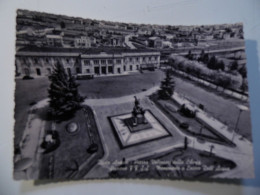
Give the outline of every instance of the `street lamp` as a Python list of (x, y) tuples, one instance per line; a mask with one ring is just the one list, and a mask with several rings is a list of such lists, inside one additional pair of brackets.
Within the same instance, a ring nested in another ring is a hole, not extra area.
[(231, 141), (233, 142), (235, 136), (235, 132), (236, 132), (240, 117), (240, 116), (242, 112), (242, 111), (246, 111), (249, 110), (248, 107), (247, 107), (243, 105), (237, 105), (238, 109), (239, 109), (239, 113), (236, 123), (233, 133), (233, 135)]
[(210, 145), (210, 155), (209, 156), (213, 155), (212, 154), (212, 152), (215, 147), (214, 145)]

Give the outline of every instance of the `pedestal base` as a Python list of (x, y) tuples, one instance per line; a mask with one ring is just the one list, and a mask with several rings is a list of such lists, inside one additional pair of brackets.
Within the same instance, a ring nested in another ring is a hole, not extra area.
[(161, 138), (166, 136), (170, 136), (170, 134), (167, 130), (156, 118), (149, 110), (147, 110), (144, 116), (146, 120), (147, 124), (140, 124), (136, 126), (133, 126), (132, 115), (131, 113), (124, 114), (110, 117), (111, 122), (114, 129), (118, 138), (119, 142), (122, 147), (127, 147), (132, 146), (137, 144), (141, 144), (145, 142), (150, 141)]

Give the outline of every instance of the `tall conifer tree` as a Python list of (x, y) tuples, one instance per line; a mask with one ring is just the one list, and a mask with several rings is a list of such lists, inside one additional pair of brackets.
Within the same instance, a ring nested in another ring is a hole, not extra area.
[(83, 100), (83, 97), (80, 96), (78, 92), (78, 86), (79, 86), (75, 81), (71, 74), (67, 75), (62, 65), (58, 62), (55, 66), (53, 71), (49, 78), (51, 82), (50, 86), (48, 90), (50, 101), (49, 100), (50, 106), (50, 110), (52, 115), (58, 117), (67, 114), (71, 113), (79, 108), (80, 108), (80, 104)]
[(172, 97), (174, 91), (175, 85), (174, 81), (173, 81), (169, 70), (167, 70), (166, 73), (166, 78), (162, 81), (161, 82), (161, 86), (159, 92), (159, 98), (163, 99), (167, 99), (171, 98), (171, 95)]

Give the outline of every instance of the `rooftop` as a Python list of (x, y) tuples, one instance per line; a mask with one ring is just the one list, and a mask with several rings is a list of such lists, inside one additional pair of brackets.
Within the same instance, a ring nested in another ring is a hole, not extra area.
[(159, 52), (159, 51), (152, 49), (130, 49), (123, 47), (111, 47), (93, 48), (68, 48), (50, 47), (44, 47), (30, 46), (26, 46), (28, 47), (24, 47), (18, 50), (17, 53), (18, 54), (21, 52), (37, 52), (56, 53), (72, 53), (91, 54), (98, 54), (102, 52), (104, 52), (108, 54), (119, 53), (127, 53), (146, 52)]

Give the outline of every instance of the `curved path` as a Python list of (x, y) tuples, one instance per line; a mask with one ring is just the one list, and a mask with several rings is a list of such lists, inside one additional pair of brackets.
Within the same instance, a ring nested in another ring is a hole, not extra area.
[(159, 89), (159, 86), (155, 86), (145, 91), (138, 93), (130, 95), (115, 98), (111, 98), (93, 99), (85, 99), (83, 103), (83, 104), (91, 106), (106, 106), (115, 104), (119, 104), (129, 102), (134, 102), (134, 96), (135, 96), (139, 99), (141, 99), (154, 93)]
[[(143, 92), (132, 94), (130, 95), (113, 98), (109, 98), (93, 99), (85, 99), (83, 103), (84, 105), (95, 106), (106, 106), (115, 104), (119, 104), (129, 102), (134, 102), (134, 96), (135, 96), (139, 99), (141, 99), (154, 93), (159, 89), (159, 86), (155, 86)], [(48, 105), (49, 103), (49, 99), (47, 98), (40, 101), (32, 107), (34, 108), (32, 109), (39, 108), (37, 109), (42, 108)]]
[(125, 36), (125, 44), (132, 49), (136, 49), (136, 48), (129, 39), (135, 35), (131, 34), (128, 34), (130, 35)]

